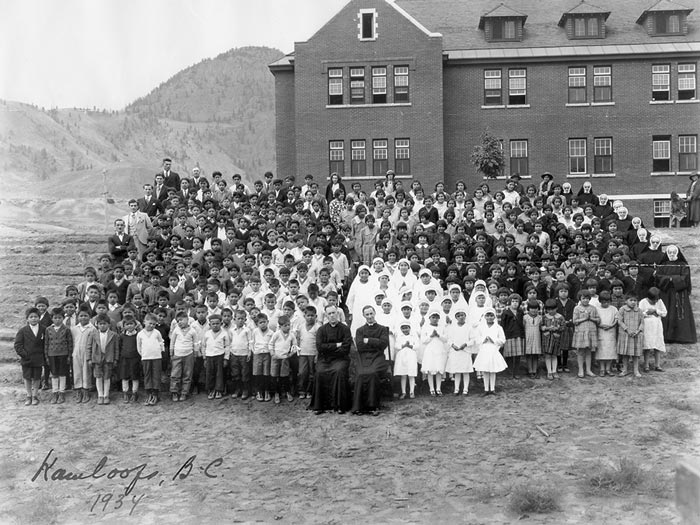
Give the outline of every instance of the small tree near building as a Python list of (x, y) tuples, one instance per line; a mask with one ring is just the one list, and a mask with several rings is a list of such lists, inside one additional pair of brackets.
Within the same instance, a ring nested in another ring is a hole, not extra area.
[(475, 147), (471, 156), (471, 161), (480, 173), (490, 179), (493, 179), (502, 174), (505, 167), (505, 159), (501, 141), (487, 130), (481, 134), (481, 143)]

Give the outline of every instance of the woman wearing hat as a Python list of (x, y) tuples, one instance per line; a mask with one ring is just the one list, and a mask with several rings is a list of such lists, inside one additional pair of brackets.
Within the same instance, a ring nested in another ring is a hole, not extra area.
[(696, 227), (700, 224), (700, 183), (698, 182), (700, 175), (697, 171), (689, 176), (691, 181), (686, 196), (686, 200), (688, 208), (688, 219), (689, 223)]
[(539, 186), (539, 195), (544, 197), (548, 197), (552, 192), (553, 180), (553, 176), (550, 172), (546, 172), (541, 175), (542, 181)]

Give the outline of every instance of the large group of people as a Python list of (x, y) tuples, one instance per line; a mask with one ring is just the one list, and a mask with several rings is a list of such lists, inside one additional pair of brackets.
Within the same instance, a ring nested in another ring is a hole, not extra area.
[(463, 182), (448, 190), (443, 182), (426, 189), (415, 179), (405, 184), (390, 171), (369, 190), (356, 180), (344, 181), (334, 172), (322, 185), (312, 177), (276, 179), (269, 171), (249, 188), (236, 173), (229, 182), (220, 171), (207, 178), (197, 166), (187, 178), (172, 171), (170, 159), (164, 159), (162, 169), (143, 188), (144, 196), (128, 201), (128, 213), (114, 221), (115, 229), (96, 265), (85, 268), (83, 281), (66, 285), (65, 296), (53, 305), (41, 296), (26, 313), (27, 324), (16, 335), (15, 348), (20, 357), (29, 405), (39, 404), (39, 389), (51, 389), (49, 403), (62, 404), (71, 386), (77, 403), (89, 403), (96, 389), (98, 405), (111, 404), (110, 390), (121, 390), (123, 403), (157, 404), (165, 384), (174, 403), (201, 393), (211, 400), (228, 397), (261, 401), (307, 399), (312, 410), (378, 414), (383, 395), (414, 399), (417, 387), (438, 398), (447, 379), (454, 395), (468, 395), (472, 375), (483, 381), (482, 396), (494, 395), (497, 373), (538, 378), (543, 364), (548, 381), (570, 372), (569, 352), (575, 351), (577, 377), (640, 374), (660, 370), (666, 343), (696, 343), (696, 333), (690, 301), (691, 283), (689, 265), (676, 245), (666, 246), (619, 202), (595, 193), (589, 180), (575, 193), (569, 181), (559, 185), (552, 174), (544, 173), (539, 184), (528, 184), (517, 175), (468, 189)]

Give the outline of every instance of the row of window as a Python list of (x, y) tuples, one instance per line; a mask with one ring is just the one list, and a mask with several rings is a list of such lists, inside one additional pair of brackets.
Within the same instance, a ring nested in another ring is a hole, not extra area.
[[(389, 164), (390, 152), (388, 139), (373, 139), (371, 143), (371, 176), (383, 177), (390, 168)], [(363, 177), (368, 176), (367, 157), (367, 141), (363, 139), (350, 140), (350, 176), (357, 177)], [(398, 138), (393, 141), (393, 169), (396, 175), (410, 175), (410, 138)], [(345, 140), (330, 140), (329, 145), (329, 173), (337, 172), (341, 177), (345, 174)]]
[[(589, 160), (589, 141), (585, 138), (569, 138), (568, 143), (568, 174), (573, 175), (583, 175), (590, 173)], [(613, 139), (609, 137), (595, 137), (593, 141), (593, 174), (614, 174), (613, 153)], [(671, 136), (652, 136), (652, 172), (672, 172), (672, 165)], [(678, 139), (678, 162), (677, 167), (678, 171), (693, 171), (698, 168), (697, 135), (680, 135)], [(529, 149), (527, 140), (511, 140), (509, 145), (510, 173), (518, 173), (522, 175), (529, 175)]]
[[(527, 105), (527, 68), (511, 68), (505, 72), (500, 69), (484, 69), (484, 105), (490, 106), (501, 105)], [(607, 103), (613, 101), (612, 80), (612, 66), (603, 65), (590, 68), (586, 66), (568, 67), (568, 103), (573, 104), (588, 103), (590, 72), (592, 72), (592, 94), (594, 103)], [(677, 100), (691, 100), (696, 98), (696, 63), (679, 63), (677, 67)], [(671, 64), (657, 64), (652, 66), (652, 101), (671, 100)], [(502, 76), (507, 73), (507, 88), (503, 89)]]
[[(363, 139), (350, 141), (350, 176), (363, 177), (370, 175), (381, 178), (389, 168), (390, 152), (389, 139), (375, 139), (371, 140), (371, 173), (368, 173), (367, 141)], [(595, 137), (592, 141), (592, 173), (602, 175), (614, 173), (613, 137)], [(573, 176), (591, 173), (589, 164), (590, 156), (588, 138), (569, 138), (568, 143), (568, 174)], [(652, 172), (672, 172), (672, 137), (668, 135), (653, 135), (652, 140)], [(697, 135), (679, 135), (677, 143), (677, 170), (683, 172), (698, 170)], [(509, 140), (509, 166), (511, 174), (529, 175), (529, 141), (525, 139)], [(396, 175), (410, 175), (410, 138), (398, 138), (393, 140), (393, 168)], [(344, 140), (330, 140), (329, 145), (329, 173), (336, 172), (342, 176), (345, 175), (346, 145)]]
[[(366, 78), (367, 72), (364, 66), (352, 67), (347, 71), (343, 68), (328, 68), (328, 105), (361, 104), (385, 104), (389, 102), (388, 93), (391, 92), (391, 103), (409, 103), (409, 67), (405, 65), (396, 65), (392, 67), (376, 66), (369, 68), (369, 77)], [(345, 79), (345, 73), (349, 74), (349, 85)], [(390, 82), (392, 89), (387, 89)], [(349, 97), (346, 92), (349, 86)], [(388, 72), (392, 73), (389, 79)]]

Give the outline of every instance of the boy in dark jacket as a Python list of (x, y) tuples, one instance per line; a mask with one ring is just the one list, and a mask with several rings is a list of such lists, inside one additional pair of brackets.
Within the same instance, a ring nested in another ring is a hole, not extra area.
[(17, 332), (14, 343), (14, 349), (21, 359), (22, 372), (27, 393), (25, 406), (38, 405), (39, 401), (38, 395), (42, 374), (42, 367), (44, 364), (44, 332), (45, 328), (39, 324), (40, 314), (38, 308), (29, 308), (26, 312), (27, 325), (23, 327)]

